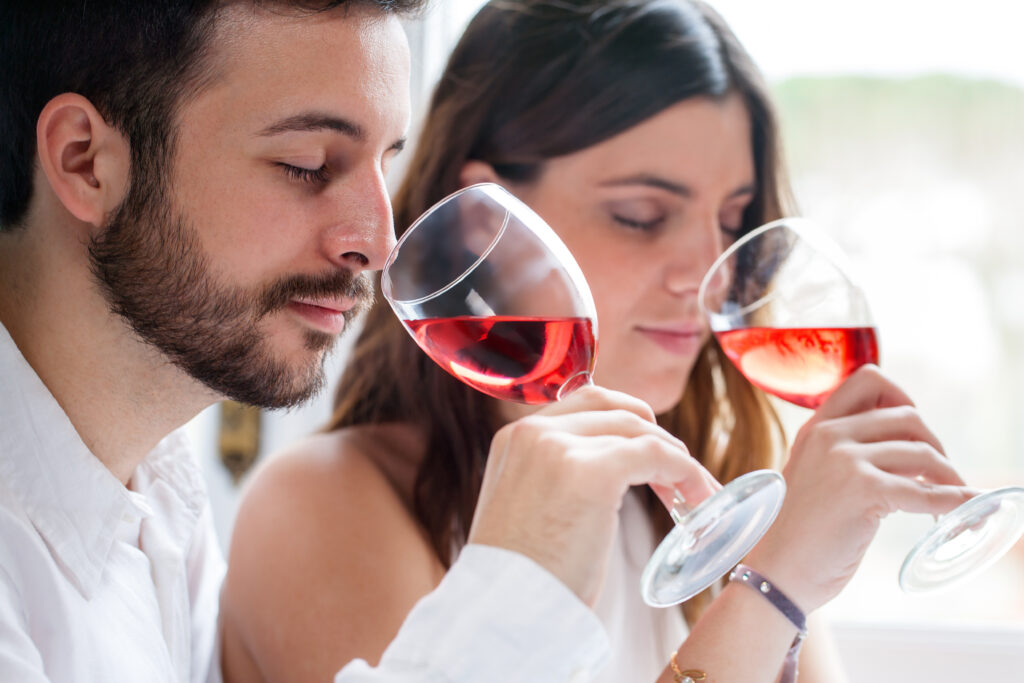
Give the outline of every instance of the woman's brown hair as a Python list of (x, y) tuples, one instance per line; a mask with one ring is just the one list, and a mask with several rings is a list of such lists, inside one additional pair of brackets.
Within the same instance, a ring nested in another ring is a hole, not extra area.
[[(401, 234), (426, 209), (461, 186), (458, 174), (469, 159), (489, 163), (509, 183), (528, 183), (537, 177), (546, 160), (590, 147), (624, 131), (680, 101), (698, 96), (720, 99), (737, 92), (750, 114), (757, 189), (743, 217), (744, 231), (783, 215), (789, 196), (782, 169), (776, 118), (759, 71), (720, 17), (706, 5), (688, 0), (492, 0), (475, 16), (453, 52), (433, 96), (414, 157), (394, 201), (397, 232)], [(413, 508), (443, 564), (449, 566), (455, 549), (465, 542), (474, 512), (490, 442), (500, 423), (493, 401), (453, 379), (419, 350), (386, 306), (377, 305), (369, 315), (342, 377), (329, 429), (397, 421), (415, 426), (424, 437), (424, 452), (415, 483)], [(782, 432), (768, 401), (727, 362), (715, 342), (710, 340), (699, 356), (679, 404), (658, 417), (660, 424), (683, 440), (694, 455), (723, 483), (751, 470), (769, 466), (782, 443)], [(652, 494), (647, 503), (656, 534), (666, 533), (672, 522)], [(683, 606), (691, 623), (708, 599), (706, 595)]]

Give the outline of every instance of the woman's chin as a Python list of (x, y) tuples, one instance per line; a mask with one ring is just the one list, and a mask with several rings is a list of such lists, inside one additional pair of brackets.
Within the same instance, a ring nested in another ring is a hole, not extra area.
[(599, 374), (595, 378), (595, 382), (600, 386), (625, 393), (640, 399), (651, 406), (656, 415), (668, 412), (677, 405), (682, 398), (685, 388), (685, 383), (681, 380), (672, 384), (665, 382), (663, 377), (656, 381), (645, 382), (627, 381), (603, 383)]
[(676, 406), (682, 398), (683, 392), (679, 391), (667, 397), (663, 395), (656, 398), (644, 399), (652, 408), (657, 416), (668, 412)]

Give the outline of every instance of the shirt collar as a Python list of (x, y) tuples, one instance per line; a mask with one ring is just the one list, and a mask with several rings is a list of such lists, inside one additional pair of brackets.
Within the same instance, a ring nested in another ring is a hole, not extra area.
[(198, 518), (206, 496), (198, 466), (189, 455), (185, 436), (177, 431), (163, 440), (135, 471), (131, 487), (143, 497), (135, 496), (91, 453), (54, 397), (22, 355), (4, 326), (0, 323), (0, 377), (4, 378), (0, 401), (0, 475), (6, 481), (66, 576), (87, 599), (92, 595), (102, 575), (120, 523), (128, 517), (146, 518), (152, 513), (144, 499), (149, 489), (158, 483), (173, 493), (192, 525)]

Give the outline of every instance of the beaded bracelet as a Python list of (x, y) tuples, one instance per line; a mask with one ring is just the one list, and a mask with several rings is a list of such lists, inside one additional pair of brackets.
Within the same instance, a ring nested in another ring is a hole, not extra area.
[(760, 573), (746, 565), (740, 564), (729, 574), (729, 581), (744, 584), (755, 590), (763, 596), (796, 627), (798, 632), (785, 658), (779, 683), (792, 683), (796, 680), (799, 649), (807, 633), (805, 614), (787, 596)]

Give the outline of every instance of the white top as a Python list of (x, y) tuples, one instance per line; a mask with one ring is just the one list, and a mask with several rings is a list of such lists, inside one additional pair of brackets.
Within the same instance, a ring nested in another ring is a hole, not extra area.
[[(137, 469), (128, 490), (88, 450), (63, 411), (0, 324), (0, 682), (146, 683), (219, 681), (216, 629), (219, 588), (224, 570), (199, 469), (183, 437), (176, 432), (162, 441)], [(357, 660), (336, 676), (336, 683), (473, 683), (486, 680), (548, 682), (587, 681), (608, 656), (608, 639), (597, 618), (556, 578), (526, 557), (496, 548), (469, 546), (463, 552), (438, 589), (418, 603), (375, 670)]]
[(595, 609), (608, 634), (611, 646), (611, 655), (607, 664), (594, 679), (594, 683), (654, 683), (667, 664), (670, 654), (680, 646), (688, 632), (680, 607), (654, 608), (644, 603), (640, 593), (640, 579), (643, 569), (660, 538), (656, 539), (643, 503), (637, 495), (630, 493), (625, 497), (619, 516), (619, 527), (612, 549), (606, 580)]

